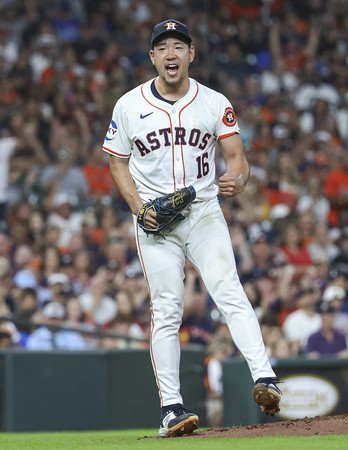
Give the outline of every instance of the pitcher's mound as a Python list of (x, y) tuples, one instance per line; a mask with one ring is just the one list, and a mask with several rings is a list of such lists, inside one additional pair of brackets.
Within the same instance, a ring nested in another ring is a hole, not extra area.
[[(225, 438), (223, 437), (233, 438), (275, 436), (287, 435), (296, 436), (335, 435), (348, 435), (348, 414), (343, 415), (309, 418), (297, 419), (285, 421), (234, 427), (228, 428), (218, 428), (199, 431), (199, 430), (187, 435), (182, 436), (179, 438)], [(159, 437), (145, 437), (139, 439), (164, 439)]]

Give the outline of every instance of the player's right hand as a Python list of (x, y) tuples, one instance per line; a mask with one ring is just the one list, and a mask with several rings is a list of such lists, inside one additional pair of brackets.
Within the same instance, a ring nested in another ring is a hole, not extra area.
[(156, 216), (157, 214), (154, 209), (150, 208), (147, 212), (145, 218), (145, 222), (147, 227), (151, 229), (153, 229), (157, 228), (158, 224), (156, 220)]

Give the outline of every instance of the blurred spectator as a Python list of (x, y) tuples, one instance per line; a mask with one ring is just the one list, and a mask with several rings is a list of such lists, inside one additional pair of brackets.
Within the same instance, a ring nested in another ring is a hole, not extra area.
[(119, 273), (125, 276), (128, 267), (127, 260), (127, 247), (123, 238), (120, 229), (118, 237), (116, 235), (109, 240), (107, 246), (104, 250), (107, 263), (108, 262), (113, 261), (117, 264)]
[(11, 305), (12, 310), (15, 311), (20, 307), (21, 299), (24, 290), (33, 289), (36, 293), (38, 289), (38, 284), (34, 273), (30, 270), (23, 270), (18, 271), (13, 278), (13, 283), (11, 289), (8, 294)]
[(216, 334), (212, 339), (207, 348), (205, 362), (205, 375), (204, 379), (207, 392), (206, 406), (207, 422), (207, 426), (216, 427), (222, 426), (223, 422), (223, 385), (222, 374), (223, 376), (222, 362), (226, 359), (232, 356), (234, 349), (233, 344), (231, 340), (218, 334)]
[(71, 290), (70, 281), (68, 277), (64, 273), (59, 272), (53, 273), (49, 275), (47, 279), (47, 283), (49, 290), (48, 299), (50, 302), (59, 303), (65, 307), (67, 300), (69, 294)]
[(239, 45), (235, 42), (229, 42), (226, 46), (225, 51), (218, 55), (217, 67), (222, 73), (226, 74), (226, 78), (233, 78), (238, 81), (242, 81), (250, 74), (250, 69), (246, 61), (245, 56), (241, 53)]
[(308, 337), (305, 353), (308, 358), (319, 358), (322, 356), (334, 356), (340, 358), (344, 358), (348, 357), (348, 352), (346, 339), (345, 335), (337, 330), (334, 325), (335, 317), (335, 309), (327, 302), (323, 302), (320, 308), (320, 311), (322, 323), (320, 330)]
[(110, 173), (107, 155), (103, 152), (100, 151), (100, 144), (98, 143), (93, 146), (91, 153), (87, 162), (83, 167), (85, 175), (89, 188), (90, 195), (96, 198), (104, 196), (108, 196), (113, 190), (115, 186)]
[[(255, 279), (247, 280), (245, 285), (246, 291), (250, 296), (250, 288), (248, 288), (251, 282), (255, 286), (260, 297), (259, 306), (256, 312), (261, 323), (271, 323), (277, 326), (281, 326), (288, 315), (295, 310), (295, 297), (297, 293), (297, 286), (293, 281), (295, 269), (290, 265), (286, 265), (283, 259), (278, 257), (278, 255), (274, 255), (274, 259), (270, 265), (268, 270)], [(250, 302), (252, 302), (253, 296), (251, 292)]]
[(325, 193), (330, 203), (330, 210), (328, 219), (329, 223), (332, 227), (340, 227), (341, 215), (347, 210), (348, 204), (348, 151), (344, 150), (341, 155), (338, 166), (328, 173), (325, 183)]
[(73, 152), (68, 149), (62, 148), (57, 151), (57, 160), (55, 164), (47, 165), (41, 173), (40, 180), (40, 186), (43, 192), (51, 196), (53, 201), (51, 206), (57, 206), (56, 203), (57, 195), (62, 194), (71, 199), (76, 204), (79, 200), (83, 200), (89, 192), (89, 189), (83, 170), (75, 164)]
[[(65, 320), (63, 325), (69, 328), (73, 328), (77, 330), (94, 332), (94, 328), (92, 324), (86, 323), (85, 318), (85, 314), (82, 309), (81, 305), (78, 298), (74, 297), (69, 297), (66, 302), (66, 313)], [(91, 334), (81, 333), (82, 338), (89, 349), (97, 348), (98, 344), (98, 339)]]
[(18, 250), (20, 254), (25, 252), (23, 250), (26, 245), (28, 249), (33, 255), (33, 250), (31, 246), (29, 235), (28, 222), (21, 220), (14, 216), (13, 220), (9, 221), (9, 232), (12, 243), (12, 247), (13, 253), (17, 253)]
[(16, 137), (0, 137), (0, 149), (1, 147), (0, 156), (0, 223), (4, 222), (6, 215), (6, 209), (8, 201), (8, 192), (7, 192), (9, 180), (9, 170), (10, 160), (15, 149), (16, 143)]
[(28, 236), (32, 246), (35, 254), (41, 259), (41, 254), (44, 249), (46, 245), (46, 242), (44, 238), (45, 228), (45, 220), (43, 212), (39, 209), (31, 209), (29, 214), (28, 221)]
[(313, 240), (313, 236), (315, 232), (315, 227), (316, 223), (314, 215), (309, 211), (307, 211), (300, 214), (299, 213), (298, 219), (297, 221), (299, 230), (302, 237), (302, 241), (303, 247), (305, 247), (308, 252), (308, 247)]
[(128, 321), (129, 323), (128, 336), (140, 338), (145, 338), (141, 327), (137, 320), (136, 315), (136, 308), (134, 303), (134, 299), (130, 292), (126, 290), (121, 290), (116, 293), (115, 299), (117, 304), (117, 314), (116, 319), (121, 320)]
[(328, 226), (326, 222), (318, 222), (315, 227), (314, 235), (312, 241), (308, 246), (307, 249), (313, 262), (318, 260), (330, 262), (338, 255), (339, 249), (337, 245), (333, 244), (332, 240), (329, 234)]
[(76, 329), (84, 328), (85, 325), (88, 326), (88, 325), (84, 324), (85, 316), (80, 303), (78, 299), (74, 297), (69, 297), (69, 298), (66, 303), (66, 316), (65, 325), (69, 327), (78, 328)]
[(322, 189), (320, 185), (320, 180), (315, 176), (308, 180), (307, 189), (306, 194), (300, 196), (296, 208), (297, 212), (301, 214), (302, 213), (308, 211), (312, 212), (318, 222), (322, 222), (326, 221), (329, 213), (330, 206), (329, 202), (322, 192)]
[(303, 242), (303, 238), (299, 229), (295, 223), (289, 222), (285, 227), (282, 233), (281, 239), (279, 243), (279, 248), (284, 254), (286, 258), (287, 263), (293, 265), (296, 269), (296, 274), (299, 275), (303, 274), (309, 267), (312, 263), (310, 255), (306, 247)]
[[(52, 24), (59, 38), (61, 38), (63, 41), (74, 42), (78, 39), (79, 35), (79, 30), (80, 18), (77, 14), (77, 8), (81, 15), (81, 2), (70, 2), (65, 0), (60, 2), (55, 16), (52, 22)], [(75, 8), (73, 10), (73, 4)]]
[[(137, 341), (137, 339), (145, 339), (145, 335), (142, 329), (136, 318), (136, 312), (132, 297), (126, 290), (120, 290), (116, 295), (115, 299), (117, 304), (117, 314), (114, 320), (107, 326), (106, 331), (119, 335), (119, 338), (109, 337), (102, 338), (102, 347), (107, 348), (146, 348), (146, 343), (141, 341)], [(128, 339), (123, 339), (122, 336), (129, 338), (135, 338), (133, 341)]]
[[(65, 309), (62, 304), (55, 302), (50, 302), (42, 309), (42, 319), (45, 323), (45, 325), (41, 326), (31, 333), (27, 339), (25, 348), (28, 350), (42, 351), (55, 350), (86, 350), (86, 345), (81, 336), (78, 332), (60, 329), (58, 330), (55, 328), (63, 325), (65, 316)], [(49, 327), (53, 325), (53, 329)]]
[(261, 305), (261, 293), (259, 289), (256, 284), (252, 281), (251, 280), (243, 283), (243, 287), (246, 294), (258, 318), (260, 319), (264, 311)]
[(11, 270), (10, 263), (7, 257), (0, 255), (0, 317), (7, 317), (10, 313), (10, 300), (9, 295), (11, 287), (12, 282), (11, 277)]
[(34, 273), (30, 270), (24, 269), (20, 269), (13, 278), (13, 282), (14, 286), (20, 289), (25, 289), (27, 288), (36, 289), (37, 285), (37, 281)]
[(52, 246), (57, 248), (57, 250), (59, 246), (60, 232), (60, 227), (56, 224), (54, 222), (50, 223), (46, 221), (44, 231), (44, 239), (47, 247), (48, 246)]
[(277, 365), (277, 360), (281, 359), (285, 359), (293, 356), (290, 342), (286, 339), (282, 330), (277, 324), (276, 322), (272, 322), (272, 318), (264, 316), (261, 320), (261, 329), (263, 334), (267, 352), (272, 362)]
[(279, 360), (281, 359), (285, 359), (289, 358), (293, 356), (290, 342), (285, 338), (283, 334), (282, 334), (275, 340), (273, 342), (270, 348), (270, 357), (274, 362)]
[[(100, 245), (98, 233), (98, 222), (96, 214), (93, 210), (88, 210), (84, 213), (81, 225), (81, 232), (80, 234), (83, 242), (82, 246), (89, 254), (91, 268), (93, 271), (93, 265), (99, 265), (103, 263), (102, 256), (102, 252), (100, 248)], [(74, 250), (76, 252), (83, 249), (82, 248)]]
[(36, 289), (28, 287), (21, 290), (18, 300), (15, 306), (15, 313), (16, 317), (20, 319), (22, 318), (28, 320), (30, 320), (38, 310), (39, 306)]
[(304, 289), (306, 290), (299, 291), (297, 295), (297, 310), (287, 316), (283, 324), (284, 335), (291, 345), (291, 354), (296, 355), (301, 354), (304, 350), (306, 346), (308, 337), (313, 333), (318, 331), (321, 326), (321, 317), (316, 311), (316, 297), (314, 289)]
[[(296, 169), (296, 161), (287, 151), (285, 154), (284, 150), (280, 155), (278, 160), (279, 180), (279, 187), (282, 192), (287, 194), (289, 198), (293, 198), (293, 202), (290, 206), (291, 206), (293, 210), (298, 200), (300, 186), (298, 180), (298, 173)], [(286, 133), (291, 133), (287, 131)], [(278, 143), (278, 148), (280, 147)]]
[(229, 228), (234, 251), (236, 259), (237, 268), (241, 275), (248, 274), (253, 270), (253, 263), (254, 263), (247, 238), (247, 235), (241, 224), (235, 223), (231, 225), (230, 224)]
[(19, 345), (20, 339), (20, 335), (16, 327), (13, 323), (8, 321), (3, 321), (5, 322), (0, 322), (0, 348), (5, 348), (18, 347)]
[(114, 207), (110, 205), (106, 205), (102, 210), (100, 214), (100, 226), (97, 232), (97, 237), (100, 247), (100, 251), (105, 253), (108, 260), (112, 260), (113, 258), (109, 253), (113, 253), (107, 248), (109, 244), (118, 239), (121, 235), (121, 218), (120, 211), (116, 211)]
[(46, 283), (50, 275), (59, 271), (60, 265), (60, 254), (58, 248), (52, 245), (47, 245), (43, 252), (42, 257), (42, 270), (41, 270), (43, 278)]
[(20, 340), (19, 344), (21, 347), (25, 347), (27, 339), (33, 330), (33, 327), (31, 326), (31, 322), (35, 321), (39, 311), (39, 305), (37, 291), (33, 288), (29, 287), (21, 290), (17, 298), (15, 307), (14, 316), (16, 319), (17, 326), (20, 336)]
[(286, 190), (280, 186), (281, 181), (280, 174), (278, 168), (272, 169), (268, 172), (268, 182), (263, 188), (263, 194), (269, 203), (271, 207), (278, 205), (284, 205), (289, 208), (287, 215), (295, 208), (297, 200), (296, 195), (290, 190)]
[(94, 325), (98, 327), (105, 327), (116, 317), (117, 311), (117, 304), (113, 298), (107, 295), (107, 289), (108, 287), (106, 282), (107, 278), (105, 269), (100, 269), (91, 279), (89, 288), (78, 297), (83, 311), (86, 316), (86, 322)]
[(206, 291), (202, 286), (197, 272), (193, 269), (189, 269), (186, 274), (185, 287), (185, 299), (183, 319), (179, 334), (181, 345), (196, 344), (204, 346), (208, 345), (214, 333), (214, 327), (212, 319), (209, 316), (208, 299)]
[(123, 280), (115, 280), (115, 286), (120, 288), (128, 292), (131, 297), (133, 302), (136, 309), (140, 310), (146, 305), (147, 307), (148, 295), (148, 291), (146, 282), (143, 276), (140, 264), (135, 264), (127, 269)]
[(72, 254), (73, 278), (72, 282), (74, 291), (76, 294), (80, 294), (84, 292), (88, 288), (91, 278), (94, 274), (96, 269), (94, 259), (92, 254), (85, 248), (81, 248), (76, 251)]
[(322, 303), (327, 305), (330, 309), (332, 309), (335, 315), (334, 325), (336, 330), (339, 331), (348, 337), (348, 311), (343, 311), (343, 306), (346, 299), (346, 292), (344, 288), (338, 285), (331, 284), (323, 291)]
[[(241, 193), (241, 197), (236, 197), (236, 201), (244, 213), (247, 221), (247, 225), (260, 224), (264, 221), (269, 218), (271, 207), (269, 200), (263, 195), (263, 190), (265, 183), (263, 172), (253, 175), (259, 168), (251, 166), (251, 174), (247, 185), (245, 191)], [(227, 211), (227, 207), (222, 201), (222, 207), (226, 215)]]
[(8, 235), (3, 231), (0, 231), (0, 256), (7, 257), (5, 258), (9, 257), (9, 256), (11, 252), (11, 242)]
[(332, 260), (331, 265), (331, 274), (333, 277), (340, 276), (348, 277), (348, 227), (344, 228), (340, 237), (338, 241), (339, 247), (339, 252), (337, 256)]
[(273, 264), (273, 250), (272, 246), (267, 237), (266, 233), (261, 233), (251, 239), (251, 249), (253, 264), (251, 276), (253, 279), (257, 280), (267, 276)]
[(81, 229), (83, 217), (81, 213), (73, 211), (74, 202), (74, 198), (63, 192), (59, 192), (54, 197), (52, 206), (53, 208), (47, 219), (47, 224), (50, 226), (56, 226), (59, 230), (59, 235), (57, 244), (61, 251), (67, 250), (69, 247), (70, 241), (74, 233), (79, 233)]
[(47, 29), (42, 31), (42, 33), (38, 35), (34, 43), (34, 49), (29, 59), (30, 64), (30, 68), (32, 72), (33, 80), (36, 83), (41, 83), (45, 81), (45, 75), (49, 69), (52, 70), (52, 68), (57, 49), (58, 40), (48, 26)]
[[(77, 88), (68, 92), (58, 90), (54, 101), (56, 108), (62, 108), (64, 111), (57, 111), (52, 120), (52, 129), (50, 142), (51, 152), (55, 155), (56, 167), (57, 171), (63, 175), (61, 189), (72, 195), (71, 189), (76, 188), (75, 195), (86, 194), (87, 185), (82, 168), (80, 166), (88, 157), (88, 150), (91, 138), (87, 113), (83, 106), (88, 107), (91, 92), (87, 85), (83, 92), (88, 96), (79, 103)], [(56, 175), (50, 166), (49, 176)], [(66, 176), (70, 173), (76, 175), (76, 179)], [(56, 185), (57, 179), (53, 177), (52, 182), (52, 186)], [(87, 81), (80, 77), (80, 79), (85, 86)], [(76, 104), (71, 103), (76, 95)], [(59, 95), (63, 97), (59, 99)]]

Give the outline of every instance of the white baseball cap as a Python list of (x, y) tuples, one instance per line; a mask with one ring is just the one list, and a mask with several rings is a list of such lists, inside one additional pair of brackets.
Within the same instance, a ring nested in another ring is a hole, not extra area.
[(58, 208), (63, 205), (66, 204), (68, 204), (72, 206), (75, 204), (75, 200), (74, 196), (68, 194), (68, 193), (61, 191), (56, 194), (53, 200), (52, 206), (54, 207), (52, 208)]
[(330, 287), (326, 288), (323, 294), (323, 301), (328, 302), (336, 298), (343, 300), (345, 298), (346, 294), (344, 288), (343, 288), (339, 286), (328, 286)]
[(63, 273), (54, 273), (50, 275), (49, 276), (47, 280), (48, 285), (51, 286), (57, 284), (65, 284), (69, 283), (69, 279), (67, 275)]
[(63, 305), (57, 302), (50, 302), (43, 308), (42, 313), (44, 317), (49, 318), (64, 319), (65, 315), (65, 309)]

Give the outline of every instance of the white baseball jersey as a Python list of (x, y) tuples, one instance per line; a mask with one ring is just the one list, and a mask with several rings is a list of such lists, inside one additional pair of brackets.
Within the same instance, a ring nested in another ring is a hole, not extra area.
[(186, 95), (172, 105), (156, 97), (151, 88), (152, 79), (125, 94), (116, 103), (109, 128), (103, 146), (103, 150), (118, 157), (126, 158), (130, 157), (129, 169), (141, 199), (145, 201), (193, 184), (197, 193), (196, 201), (207, 200), (216, 196), (218, 189), (215, 183), (215, 141), (239, 132), (236, 116), (232, 106), (225, 96), (191, 79), (190, 86)]

